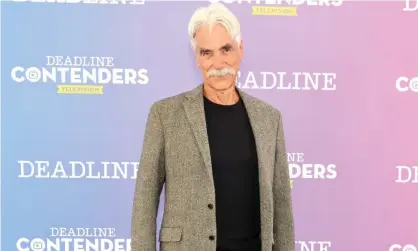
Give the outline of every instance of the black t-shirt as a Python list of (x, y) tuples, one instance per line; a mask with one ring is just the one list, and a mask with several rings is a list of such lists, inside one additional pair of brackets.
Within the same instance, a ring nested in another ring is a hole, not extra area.
[(204, 104), (208, 136), (211, 155), (213, 176), (215, 185), (216, 201), (217, 241), (217, 245), (221, 248), (231, 250), (243, 250), (254, 251), (261, 250), (260, 231), (260, 203), (259, 188), (258, 161), (255, 141), (251, 125), (242, 98), (235, 105), (220, 105), (212, 102), (205, 97)]

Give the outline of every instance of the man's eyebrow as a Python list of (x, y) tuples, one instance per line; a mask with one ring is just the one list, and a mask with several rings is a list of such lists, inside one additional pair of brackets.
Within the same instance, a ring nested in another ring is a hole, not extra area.
[(199, 51), (201, 54), (204, 53), (211, 53), (212, 51), (212, 50), (204, 48), (200, 48)]
[(220, 50), (231, 49), (232, 47), (232, 45), (228, 43), (226, 44), (220, 48)]
[[(228, 43), (224, 45), (219, 48), (219, 50), (225, 50), (232, 49), (232, 45), (229, 43)], [(211, 49), (209, 49), (202, 47), (199, 49), (200, 53), (206, 52), (207, 53), (213, 52), (213, 50)]]

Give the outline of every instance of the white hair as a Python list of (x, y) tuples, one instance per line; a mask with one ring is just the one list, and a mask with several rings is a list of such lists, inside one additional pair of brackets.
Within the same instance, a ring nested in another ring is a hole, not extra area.
[(241, 39), (240, 24), (238, 20), (234, 14), (226, 8), (223, 4), (217, 3), (213, 3), (206, 7), (202, 7), (197, 9), (194, 13), (190, 20), (188, 27), (188, 31), (191, 44), (194, 51), (196, 48), (195, 36), (200, 27), (205, 24), (209, 24), (209, 29), (212, 30), (214, 24), (219, 24), (223, 25), (228, 32), (235, 41), (240, 45)]

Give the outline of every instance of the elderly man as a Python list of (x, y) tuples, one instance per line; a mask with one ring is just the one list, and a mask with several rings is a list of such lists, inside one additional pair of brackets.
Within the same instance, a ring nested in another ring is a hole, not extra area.
[(294, 251), (294, 228), (290, 185), (281, 112), (273, 107), (235, 87), (235, 80), (243, 55), (243, 45), (240, 32), (240, 24), (234, 15), (221, 4), (212, 4), (205, 8), (198, 9), (191, 18), (188, 29), (192, 47), (195, 52), (197, 65), (202, 72), (204, 80), (202, 84), (190, 91), (155, 102), (150, 108), (145, 133), (134, 197), (131, 244), (132, 251), (156, 251), (156, 218), (161, 190), (165, 183), (165, 199), (164, 214), (159, 235), (160, 251), (213, 251), (217, 250), (252, 251)]

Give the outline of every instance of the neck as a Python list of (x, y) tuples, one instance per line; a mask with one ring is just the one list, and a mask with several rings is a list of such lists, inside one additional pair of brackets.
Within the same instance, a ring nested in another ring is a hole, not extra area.
[(239, 100), (239, 96), (235, 87), (235, 85), (231, 85), (231, 87), (227, 89), (219, 91), (212, 88), (207, 84), (203, 84), (203, 95), (211, 101), (217, 104), (226, 105), (231, 105), (235, 104)]

